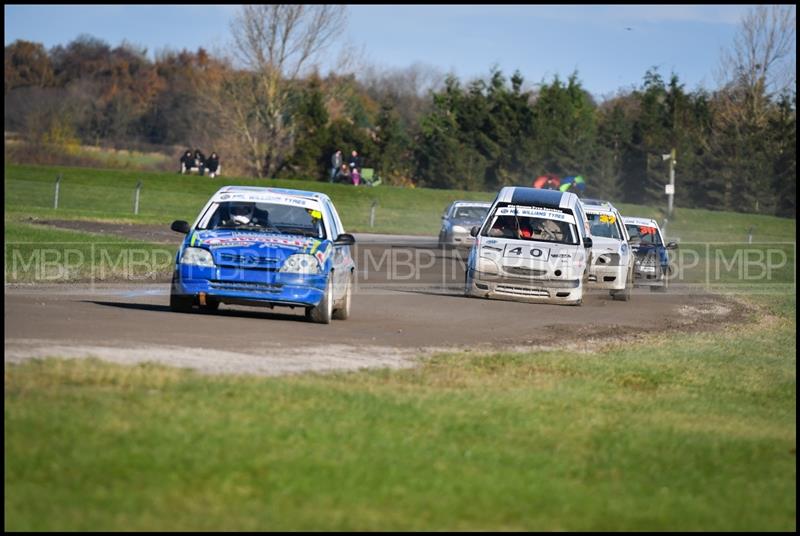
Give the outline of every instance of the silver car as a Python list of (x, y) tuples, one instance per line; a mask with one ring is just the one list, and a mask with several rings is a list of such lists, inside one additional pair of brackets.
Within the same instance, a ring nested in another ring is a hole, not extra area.
[(442, 226), (438, 238), (440, 247), (471, 247), (475, 240), (470, 233), (471, 228), (482, 224), (492, 203), (460, 200), (453, 202), (442, 216)]

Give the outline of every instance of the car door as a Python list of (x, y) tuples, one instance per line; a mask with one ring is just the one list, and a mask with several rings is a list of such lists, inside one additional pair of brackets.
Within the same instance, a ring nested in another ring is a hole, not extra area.
[[(349, 277), (354, 264), (352, 260), (350, 245), (337, 245), (333, 244), (332, 260), (334, 283), (334, 295), (336, 300), (342, 299), (346, 291)], [(330, 201), (326, 200), (323, 205), (330, 223), (331, 234), (330, 238), (332, 242), (336, 240), (340, 234), (344, 233), (343, 227), (334, 206)]]

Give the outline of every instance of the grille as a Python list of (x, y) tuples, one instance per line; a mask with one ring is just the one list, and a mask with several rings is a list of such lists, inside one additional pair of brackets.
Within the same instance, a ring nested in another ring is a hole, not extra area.
[(496, 285), (496, 292), (506, 294), (524, 296), (549, 297), (549, 292), (543, 289), (536, 289), (507, 285)]
[(538, 277), (543, 276), (547, 274), (547, 270), (535, 269), (528, 268), (522, 267), (509, 267), (504, 267), (505, 271), (511, 274), (523, 276), (534, 277)]
[(228, 265), (274, 269), (279, 265), (280, 259), (272, 257), (266, 257), (250, 254), (243, 254), (245, 255), (226, 253), (222, 253), (218, 255), (217, 264), (224, 265)]
[(240, 291), (262, 293), (279, 293), (284, 285), (278, 284), (247, 282), (217, 281), (211, 281), (209, 285), (211, 289), (226, 291)]

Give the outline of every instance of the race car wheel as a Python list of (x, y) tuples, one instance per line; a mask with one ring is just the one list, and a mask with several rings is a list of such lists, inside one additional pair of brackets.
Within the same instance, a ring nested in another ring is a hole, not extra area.
[(650, 288), (651, 292), (667, 292), (669, 284), (668, 285), (669, 280), (667, 271), (664, 271), (663, 278), (663, 284), (658, 286), (651, 286)]
[(465, 273), (465, 285), (464, 289), (466, 297), (467, 296), (472, 296), (472, 281), (469, 275), (470, 270), (468, 266), (467, 269)]
[(350, 278), (348, 278), (346, 291), (340, 306), (333, 311), (332, 318), (338, 320), (346, 320), (350, 317), (351, 297), (354, 277), (351, 272)]
[(171, 286), (170, 301), (170, 310), (177, 312), (191, 312), (194, 301), (194, 297), (176, 293), (176, 279), (174, 275)]
[(328, 279), (324, 296), (317, 306), (306, 308), (306, 318), (312, 322), (324, 324), (330, 324), (333, 314), (333, 275), (331, 274)]
[(614, 290), (610, 291), (611, 296), (614, 300), (621, 301), (630, 302), (633, 285), (633, 274), (630, 270), (627, 276), (625, 288), (621, 290)]
[(220, 302), (219, 302), (215, 300), (209, 300), (206, 304), (201, 306), (202, 310), (211, 312), (216, 311), (219, 309)]

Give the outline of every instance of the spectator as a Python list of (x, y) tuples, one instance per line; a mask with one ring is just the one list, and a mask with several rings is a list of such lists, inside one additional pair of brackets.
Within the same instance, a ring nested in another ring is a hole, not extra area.
[(209, 177), (214, 178), (217, 174), (221, 174), (221, 169), (218, 156), (216, 152), (212, 152), (208, 159), (205, 161), (205, 165), (209, 172)]
[(361, 160), (356, 150), (353, 150), (350, 157), (348, 163), (351, 171), (351, 173), (353, 169), (359, 169), (360, 171), (361, 165)]
[(360, 172), (358, 168), (359, 167), (354, 167), (351, 172), (352, 185), (356, 186), (360, 185)]
[(342, 151), (337, 149), (333, 155), (331, 159), (331, 166), (329, 182), (334, 182), (335, 179), (343, 163), (343, 158)]
[(348, 169), (348, 165), (343, 163), (337, 173), (335, 178), (335, 182), (347, 183), (352, 181), (350, 170)]
[(192, 154), (191, 150), (187, 150), (180, 159), (181, 168), (180, 173), (183, 174), (189, 172), (191, 172), (191, 168), (194, 167), (194, 158)]
[(203, 176), (205, 168), (205, 155), (201, 152), (199, 148), (195, 150), (194, 158), (196, 166), (199, 172), (199, 175)]

